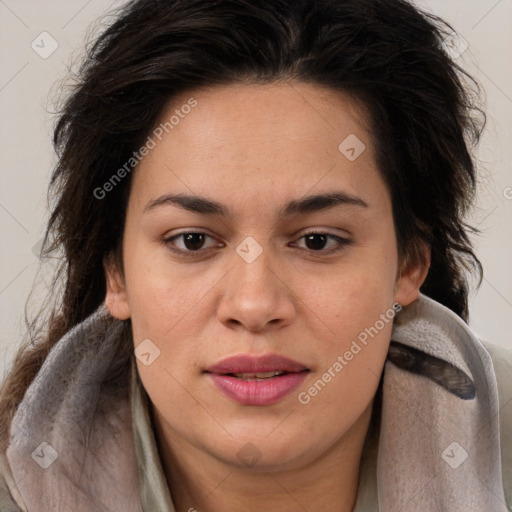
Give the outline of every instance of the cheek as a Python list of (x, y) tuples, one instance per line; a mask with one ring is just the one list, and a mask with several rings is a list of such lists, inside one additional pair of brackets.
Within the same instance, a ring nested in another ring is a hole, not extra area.
[(135, 340), (151, 337), (159, 339), (172, 328), (180, 318), (184, 317), (201, 295), (204, 284), (190, 274), (185, 268), (185, 272), (178, 271), (181, 267), (170, 262), (170, 258), (165, 254), (165, 250), (154, 243), (130, 243), (134, 237), (126, 236), (125, 271), (127, 287), (127, 298), (129, 303)]
[[(338, 326), (337, 331), (341, 330), (344, 337), (356, 335), (359, 330), (373, 324), (378, 317), (393, 305), (394, 293), (395, 261), (390, 257), (372, 255), (372, 257), (367, 259), (361, 257), (352, 265), (348, 265), (338, 272), (334, 272), (326, 279), (324, 287), (311, 287), (309, 296), (317, 305), (313, 307), (328, 322)], [(313, 295), (311, 290), (315, 290)]]
[(194, 325), (198, 325), (197, 320), (199, 298), (204, 293), (201, 286), (194, 288), (194, 283), (188, 282), (186, 287), (182, 289), (182, 281), (178, 278), (169, 281), (161, 275), (155, 280), (153, 275), (148, 279), (141, 280), (138, 284), (134, 281), (134, 296), (131, 300), (131, 314), (134, 337), (135, 341), (147, 338), (153, 339), (160, 345), (165, 343), (166, 347), (172, 340), (172, 346), (179, 345), (179, 341), (188, 338), (193, 335)]
[(359, 380), (361, 367), (368, 368), (377, 373), (386, 355), (393, 325), (394, 313), (392, 306), (392, 290), (388, 290), (389, 293), (383, 293), (382, 289), (375, 288), (372, 283), (364, 284), (345, 291), (342, 298), (333, 303), (328, 310), (324, 309), (321, 317), (328, 329), (324, 335), (319, 336), (322, 341), (322, 348), (325, 352), (322, 360), (326, 369), (336, 361), (338, 356), (344, 356), (343, 366), (345, 375), (351, 374), (355, 370), (352, 379)]
[(324, 287), (312, 287), (313, 295), (310, 290), (307, 300), (312, 313), (311, 318), (318, 317), (321, 321), (318, 325), (317, 337), (321, 340), (323, 353), (321, 372), (325, 371), (337, 361), (338, 356), (343, 356), (343, 370), (335, 373), (341, 376), (331, 388), (343, 393), (344, 383), (352, 383), (356, 389), (364, 393), (378, 384), (377, 378), (386, 357), (392, 330), (395, 313), (392, 307), (394, 302), (394, 283), (396, 263), (392, 245), (388, 250), (388, 254), (383, 250), (378, 254), (374, 251), (368, 251), (368, 255), (361, 254), (343, 269), (333, 273), (324, 283)]
[(343, 292), (339, 291), (337, 301), (323, 312), (322, 319), (329, 329), (324, 329), (324, 334), (317, 332), (316, 337), (321, 341), (317, 349), (322, 351), (321, 361), (314, 378), (309, 381), (307, 386), (300, 390), (307, 394), (302, 396), (304, 400), (310, 399), (309, 410), (312, 415), (326, 417), (334, 424), (346, 426), (365, 410), (376, 391), (389, 346), (395, 313), (392, 307), (392, 290), (387, 282), (382, 281), (380, 286), (368, 276), (355, 279), (350, 289), (347, 282)]

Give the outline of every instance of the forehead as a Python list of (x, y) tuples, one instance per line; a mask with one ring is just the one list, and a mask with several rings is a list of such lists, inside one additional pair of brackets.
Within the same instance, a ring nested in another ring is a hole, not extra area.
[(191, 96), (198, 102), (189, 114), (179, 116), (179, 122), (171, 129), (174, 136), (186, 139), (196, 147), (201, 144), (203, 135), (209, 146), (227, 145), (232, 147), (264, 145), (279, 147), (290, 144), (295, 140), (313, 140), (317, 142), (336, 143), (344, 134), (357, 133), (365, 139), (369, 133), (367, 125), (368, 113), (364, 105), (348, 94), (315, 84), (299, 82), (285, 82), (269, 84), (237, 84), (214, 86), (185, 93), (178, 96), (169, 101), (160, 116), (159, 123), (163, 124), (184, 109)]
[(382, 187), (383, 183), (376, 168), (367, 112), (362, 105), (349, 96), (325, 87), (314, 84), (288, 82), (284, 83), (217, 86), (190, 91), (175, 97), (167, 104), (150, 136), (156, 144), (139, 164), (135, 173), (133, 190), (137, 201), (146, 201), (164, 193), (178, 192), (206, 196), (214, 195), (225, 202), (250, 202), (261, 207), (270, 200), (301, 196), (341, 185), (350, 194), (359, 195), (364, 187), (369, 194), (371, 187)]

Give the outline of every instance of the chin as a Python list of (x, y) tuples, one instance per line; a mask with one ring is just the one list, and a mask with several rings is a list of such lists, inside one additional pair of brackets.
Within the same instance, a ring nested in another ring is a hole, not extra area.
[(285, 471), (292, 470), (304, 465), (313, 460), (317, 456), (309, 451), (309, 447), (304, 446), (303, 436), (296, 440), (288, 434), (282, 437), (274, 436), (270, 428), (263, 434), (259, 432), (252, 436), (245, 430), (243, 435), (239, 436), (233, 435), (219, 453), (219, 443), (212, 447), (217, 451), (216, 456), (225, 462), (241, 469), (245, 468), (253, 472)]

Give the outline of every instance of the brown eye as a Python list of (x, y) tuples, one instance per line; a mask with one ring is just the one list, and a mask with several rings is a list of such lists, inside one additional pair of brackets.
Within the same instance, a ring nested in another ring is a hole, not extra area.
[(204, 243), (205, 237), (205, 233), (187, 233), (179, 235), (183, 237), (183, 242), (186, 248), (193, 251), (201, 248)]
[[(343, 249), (343, 247), (352, 243), (352, 241), (350, 240), (333, 234), (321, 232), (309, 232), (299, 238), (305, 240), (305, 244), (307, 249), (313, 252), (328, 253), (332, 253)], [(329, 240), (333, 240), (335, 243), (333, 247), (324, 250), (326, 245)]]
[[(211, 238), (213, 241), (213, 237), (203, 232), (184, 232), (168, 237), (162, 240), (162, 243), (174, 252), (180, 253), (186, 255), (189, 253), (200, 253), (204, 251), (203, 247), (207, 238)], [(179, 240), (181, 241), (181, 247), (175, 242)], [(224, 244), (218, 244), (218, 246), (222, 246)]]
[(323, 249), (329, 238), (324, 234), (315, 233), (309, 234), (304, 236), (305, 242), (308, 249), (319, 250)]

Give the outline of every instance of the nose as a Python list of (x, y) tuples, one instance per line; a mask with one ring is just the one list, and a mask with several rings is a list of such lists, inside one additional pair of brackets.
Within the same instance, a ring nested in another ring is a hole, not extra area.
[(218, 319), (230, 328), (244, 328), (253, 332), (271, 329), (278, 329), (290, 324), (293, 320), (296, 313), (296, 308), (294, 303), (295, 297), (290, 283), (271, 250), (262, 246), (252, 239), (248, 246), (241, 244), (233, 258), (233, 266), (224, 281), (224, 286), (217, 313)]

